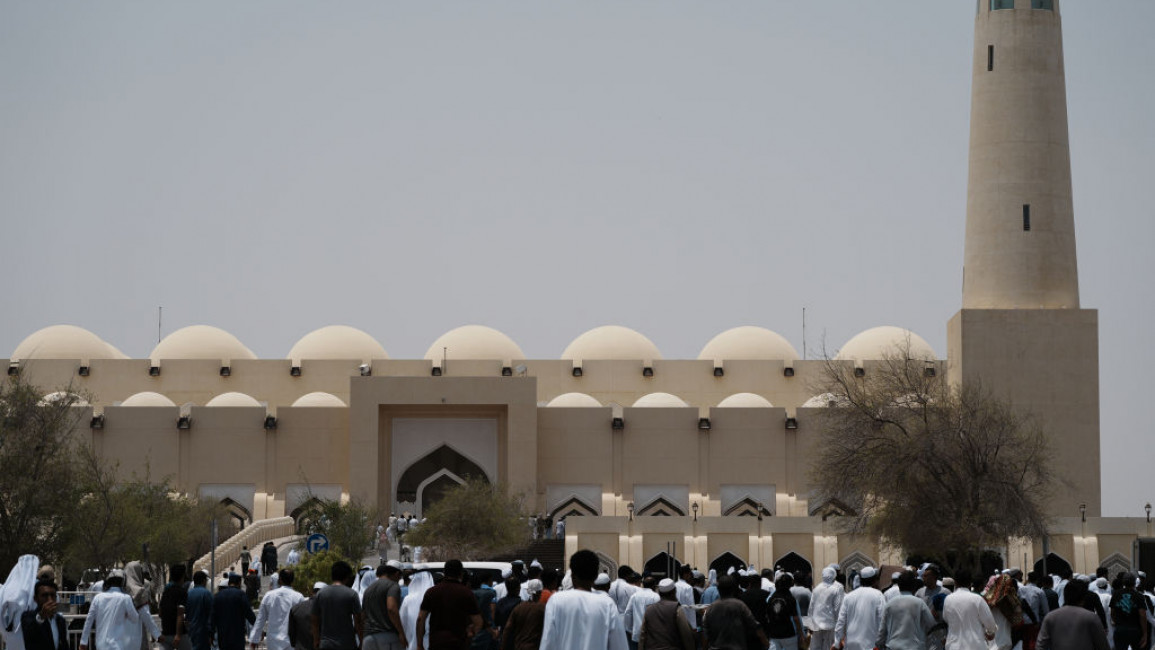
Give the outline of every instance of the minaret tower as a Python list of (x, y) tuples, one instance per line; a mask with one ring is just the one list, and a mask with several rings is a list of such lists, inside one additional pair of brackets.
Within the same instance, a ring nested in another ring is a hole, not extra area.
[(1092, 517), (1101, 513), (1097, 311), (1080, 309), (1068, 137), (1065, 77), (1059, 0), (978, 0), (974, 49), (969, 177), (963, 281), (963, 308), (948, 324), (949, 376), (954, 383), (979, 383), (1035, 418), (1053, 443), (1055, 475), (1068, 483), (1058, 484), (1049, 509), (1056, 516), (1079, 516), (1081, 504)]
[(962, 307), (984, 309), (1078, 309), (1079, 303), (1061, 18), (1057, 0), (980, 0), (975, 30), (972, 96), (969, 179)]

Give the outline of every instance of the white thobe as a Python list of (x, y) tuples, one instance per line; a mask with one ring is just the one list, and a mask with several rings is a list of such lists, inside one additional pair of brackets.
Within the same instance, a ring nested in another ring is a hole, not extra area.
[(680, 579), (675, 583), (675, 587), (677, 600), (682, 607), (688, 621), (692, 629), (697, 629), (697, 621), (696, 612), (693, 608), (694, 604), (694, 590), (692, 585)]
[(258, 613), (249, 638), (250, 643), (255, 644), (260, 643), (262, 633), (267, 623), (266, 647), (270, 650), (288, 650), (292, 647), (288, 637), (288, 624), (291, 607), (305, 599), (303, 595), (290, 587), (280, 587), (267, 593), (261, 601)]
[(630, 599), (632, 595), (639, 589), (619, 577), (610, 585), (609, 594), (616, 604), (620, 613), (624, 613)]
[(637, 589), (630, 597), (623, 615), (623, 625), (633, 641), (638, 642), (646, 608), (651, 605), (660, 601), (660, 595), (650, 589)]
[(883, 593), (872, 587), (861, 587), (846, 595), (842, 602), (835, 627), (835, 642), (845, 638), (845, 650), (872, 650), (875, 646), (886, 603)]
[(897, 584), (894, 584), (883, 593), (888, 603), (898, 597), (901, 593)]
[(997, 628), (990, 608), (985, 599), (963, 587), (959, 587), (945, 598), (943, 609), (943, 620), (948, 624), (948, 633), (945, 646), (947, 650), (987, 650), (988, 646), (986, 635), (995, 635)]
[(296, 548), (290, 550), (287, 556), (287, 562), (288, 566), (294, 566), (298, 564), (300, 560), (300, 555)]
[(843, 586), (839, 583), (835, 582), (829, 584), (823, 583), (814, 588), (809, 613), (811, 631), (834, 630), (845, 594)]
[(96, 596), (93, 600), (81, 634), (81, 645), (92, 646), (91, 636), (95, 631), (95, 641), (98, 650), (138, 650), (141, 646), (141, 634), (142, 630), (139, 614), (133, 606), (131, 597), (114, 587)]
[(602, 595), (577, 589), (558, 592), (551, 596), (546, 606), (543, 632), (540, 647), (570, 650), (627, 650), (627, 642), (622, 620), (613, 601)]
[(495, 596), (494, 602), (499, 601), (504, 598), (508, 595), (506, 587), (503, 580), (494, 586)]

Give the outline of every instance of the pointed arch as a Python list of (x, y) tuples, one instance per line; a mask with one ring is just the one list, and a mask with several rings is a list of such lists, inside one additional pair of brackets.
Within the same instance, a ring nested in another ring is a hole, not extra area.
[(793, 575), (797, 582), (802, 582), (805, 577), (812, 576), (813, 568), (812, 563), (797, 553), (792, 551), (778, 559), (775, 563), (775, 569), (779, 568)]
[(835, 516), (851, 516), (855, 514), (855, 510), (839, 499), (832, 498), (822, 500), (813, 502), (809, 510), (809, 515), (820, 517), (824, 521), (830, 517)]
[(247, 525), (252, 523), (252, 515), (250, 511), (241, 504), (229, 497), (225, 497), (220, 502), (225, 508), (230, 517), (231, 521), (238, 530), (242, 529)]
[(555, 520), (561, 517), (578, 516), (598, 516), (598, 511), (582, 499), (576, 496), (572, 497), (560, 504), (550, 512), (550, 516)]
[(303, 531), (307, 529), (309, 523), (322, 505), (322, 501), (315, 496), (311, 496), (292, 510), (289, 514), (295, 521), (298, 531)]
[(1108, 572), (1108, 582), (1112, 581), (1121, 573), (1131, 571), (1132, 567), (1130, 558), (1119, 553), (1115, 553), (1100, 561), (1100, 567), (1105, 567)]
[(677, 579), (682, 563), (675, 558), (664, 551), (656, 554), (645, 563), (643, 573), (649, 573), (659, 579), (668, 577), (673, 579)]
[[(1067, 576), (1073, 574), (1073, 569), (1069, 562), (1059, 555), (1055, 553), (1050, 553), (1045, 556), (1046, 564), (1046, 574), (1053, 575)], [(1034, 563), (1034, 571), (1041, 573), (1044, 571), (1044, 558), (1041, 558)]]
[(599, 551), (594, 551), (599, 560), (599, 572), (606, 573), (615, 579), (617, 576), (618, 563), (611, 557)]
[(840, 561), (841, 570), (848, 575), (853, 571), (860, 571), (864, 568), (868, 567), (874, 567), (875, 563), (870, 557), (859, 551), (855, 551)]
[(757, 517), (760, 510), (762, 516), (767, 517), (773, 516), (765, 504), (761, 504), (750, 497), (746, 497), (730, 506), (723, 514), (723, 516), (752, 516)]
[(685, 512), (680, 508), (668, 500), (664, 496), (660, 496), (647, 504), (637, 511), (636, 516), (685, 516)]
[(419, 513), (425, 513), (434, 504), (442, 499), (446, 492), (465, 483), (465, 481), (448, 470), (443, 469), (421, 483), (418, 489)]
[(710, 563), (709, 569), (716, 571), (719, 577), (727, 574), (730, 568), (737, 570), (745, 568), (746, 563), (743, 559), (728, 551), (721, 554)]
[(478, 464), (447, 444), (443, 444), (410, 465), (401, 475), (397, 484), (396, 502), (416, 503), (421, 484), (442, 470), (447, 470), (461, 479), (477, 478), (490, 483), (490, 478)]

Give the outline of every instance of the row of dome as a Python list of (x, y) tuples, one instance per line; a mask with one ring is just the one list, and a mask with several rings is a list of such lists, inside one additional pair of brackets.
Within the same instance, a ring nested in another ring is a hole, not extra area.
[[(55, 325), (37, 331), (22, 341), (11, 355), (12, 362), (30, 359), (123, 359), (127, 356), (88, 330), (70, 325)], [(423, 358), (440, 364), (444, 354), (451, 360), (499, 360), (507, 362), (527, 359), (520, 347), (502, 332), (482, 325), (468, 325), (446, 332), (429, 347)], [(195, 325), (182, 328), (170, 334), (158, 343), (149, 355), (150, 360), (173, 359), (211, 359), (222, 360), (257, 359), (256, 355), (232, 334), (213, 326)], [(580, 364), (584, 360), (638, 360), (649, 362), (662, 359), (662, 355), (649, 338), (630, 328), (610, 325), (591, 329), (574, 339), (560, 357)], [(286, 357), (296, 362), (304, 359), (362, 360), (389, 359), (385, 349), (369, 334), (350, 326), (330, 325), (306, 334), (292, 348)], [(800, 359), (797, 351), (784, 337), (770, 330), (754, 326), (744, 326), (728, 330), (714, 337), (699, 353), (698, 360), (780, 360), (791, 362)], [(921, 337), (903, 328), (884, 326), (866, 330), (853, 337), (839, 351), (835, 359), (857, 361), (883, 358), (898, 349), (909, 349), (911, 358), (937, 359), (933, 348)]]
[[(721, 408), (773, 408), (773, 404), (763, 396), (747, 392), (733, 394), (720, 401), (717, 406)], [(654, 392), (641, 397), (631, 406), (646, 408), (672, 408), (691, 406), (676, 395), (663, 392)], [(239, 392), (226, 392), (212, 398), (204, 405), (208, 407), (260, 407), (264, 405), (252, 396)], [(572, 392), (557, 396), (547, 403), (547, 407), (577, 408), (606, 406), (590, 395), (578, 392)], [(128, 407), (176, 407), (175, 403), (165, 395), (149, 391), (133, 394), (118, 405)], [(303, 395), (292, 403), (292, 407), (343, 407), (348, 406), (340, 398), (330, 393), (317, 391)], [(835, 402), (835, 398), (829, 394), (812, 397), (802, 407), (826, 407)], [(42, 401), (49, 402), (70, 397), (65, 392), (56, 392), (45, 396)], [(88, 402), (76, 396), (72, 396), (75, 406), (87, 406)]]

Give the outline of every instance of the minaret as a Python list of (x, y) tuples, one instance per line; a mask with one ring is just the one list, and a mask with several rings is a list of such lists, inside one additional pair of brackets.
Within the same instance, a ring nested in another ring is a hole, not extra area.
[(1051, 515), (1078, 516), (1084, 503), (1089, 517), (1101, 512), (1097, 311), (1080, 309), (1077, 270), (1063, 52), (1059, 0), (978, 0), (975, 33), (968, 198), (963, 279), (963, 307), (948, 324), (948, 376), (954, 384), (980, 384), (1036, 420), (1053, 444), (1055, 476), (1060, 479), (1050, 503)]
[(969, 176), (963, 292), (963, 308), (1079, 308), (1061, 18), (1058, 0), (980, 0), (975, 26)]

